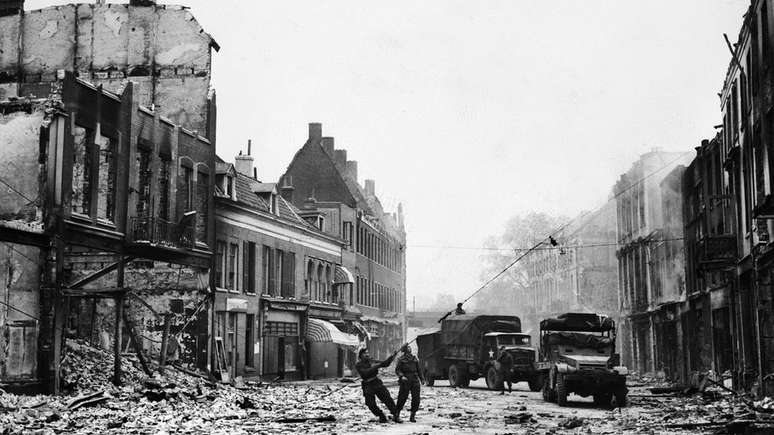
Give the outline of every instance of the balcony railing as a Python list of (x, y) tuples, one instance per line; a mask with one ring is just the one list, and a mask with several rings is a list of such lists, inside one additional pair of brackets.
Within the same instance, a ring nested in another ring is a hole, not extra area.
[(194, 229), (192, 225), (188, 224), (176, 224), (159, 218), (151, 217), (131, 217), (132, 238), (134, 242), (143, 243), (148, 243), (168, 247), (192, 249), (194, 246)]
[(705, 236), (699, 242), (699, 263), (705, 268), (722, 267), (731, 263), (737, 258), (737, 240), (735, 235), (716, 235), (712, 236)]

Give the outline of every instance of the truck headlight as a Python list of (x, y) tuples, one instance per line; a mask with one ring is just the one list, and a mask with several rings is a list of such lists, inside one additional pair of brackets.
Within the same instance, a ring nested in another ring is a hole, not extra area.
[(628, 375), (628, 371), (627, 367), (623, 366), (615, 366), (614, 368), (613, 366), (613, 371), (620, 375)]

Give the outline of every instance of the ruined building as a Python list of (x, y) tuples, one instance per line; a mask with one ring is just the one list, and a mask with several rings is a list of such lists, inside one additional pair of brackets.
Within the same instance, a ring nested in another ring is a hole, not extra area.
[(72, 72), (78, 77), (119, 95), (129, 80), (135, 84), (134, 95), (140, 106), (152, 108), (175, 124), (213, 140), (215, 123), (214, 95), (210, 95), (211, 65), (211, 51), (220, 47), (201, 27), (186, 6), (160, 5), (148, 0), (133, 0), (126, 4), (110, 4), (103, 1), (55, 6), (33, 11), (23, 11), (23, 1), (2, 2), (0, 12), (0, 100), (16, 97), (46, 98), (62, 71)]
[(619, 279), (618, 287), (620, 310), (619, 334), (622, 359), (625, 365), (641, 373), (670, 370), (665, 352), (674, 352), (664, 344), (676, 342), (677, 333), (674, 322), (674, 304), (684, 301), (685, 291), (683, 275), (682, 229), (680, 183), (681, 169), (676, 169), (681, 162), (689, 159), (688, 153), (673, 153), (654, 150), (641, 156), (626, 173), (621, 175), (613, 190), (616, 206)]
[(217, 165), (216, 192), (216, 212), (217, 228), (215, 262), (215, 342), (223, 348), (222, 363), (231, 376), (260, 376), (268, 380), (279, 377), (287, 380), (343, 376), (347, 354), (353, 354), (360, 342), (357, 336), (341, 332), (343, 308), (354, 284), (351, 274), (340, 265), (344, 240), (321, 231), (318, 216), (303, 218), (301, 211), (280, 196), (276, 184), (259, 182), (249, 143), (247, 153), (236, 156), (234, 164), (219, 161)]
[(120, 355), (126, 348), (157, 356), (165, 346), (173, 359), (203, 368), (208, 365), (208, 289), (214, 230), (213, 211), (214, 144), (137, 104), (131, 83), (118, 96), (67, 74), (62, 81), (53, 84), (60, 90), (46, 99), (23, 99), (0, 103), (0, 182), (6, 187), (0, 191), (0, 273), (2, 309), (0, 313), (0, 379), (3, 383), (44, 384), (50, 392), (60, 390), (60, 364), (68, 337), (83, 339), (114, 350), (117, 383), (120, 379)]
[[(347, 332), (358, 334), (367, 341), (369, 349), (374, 357), (384, 359), (401, 344), (405, 336), (406, 270), (405, 256), (406, 238), (402, 209), (400, 204), (396, 213), (389, 213), (384, 210), (376, 194), (374, 180), (365, 180), (365, 189), (358, 183), (357, 162), (347, 159), (347, 150), (335, 149), (333, 137), (323, 137), (321, 123), (310, 123), (307, 141), (294, 157), (280, 181), (279, 188), (281, 195), (300, 210), (301, 216), (315, 221), (322, 231), (344, 240), (346, 245), (342, 252), (342, 267), (353, 275), (355, 285), (345, 298), (336, 297), (343, 305), (342, 319), (347, 326)], [(325, 295), (311, 295), (312, 300), (321, 300)]]
[(60, 363), (68, 336), (86, 340), (114, 351), (116, 382), (120, 377), (120, 353), (130, 350), (203, 368), (209, 367), (210, 269), (214, 239), (215, 104), (210, 85), (211, 48), (219, 48), (184, 7), (160, 6), (151, 1), (133, 1), (128, 4), (73, 4), (24, 12), (22, 0), (0, 4), (0, 183), (4, 184), (0, 200), (0, 304), (0, 383), (61, 389)]
[(568, 312), (594, 312), (615, 318), (618, 311), (617, 296), (618, 269), (615, 254), (615, 206), (613, 202), (608, 202), (600, 209), (592, 213), (582, 215), (570, 225), (554, 236), (557, 246), (546, 243), (523, 260), (527, 278), (525, 287), (515, 290), (515, 304), (526, 330), (536, 330), (540, 321), (545, 318)]

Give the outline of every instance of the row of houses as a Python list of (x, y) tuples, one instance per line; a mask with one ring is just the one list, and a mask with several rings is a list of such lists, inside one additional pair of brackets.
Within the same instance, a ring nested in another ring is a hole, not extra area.
[[(536, 251), (525, 260), (526, 285), (515, 291), (526, 319), (577, 310), (605, 313), (618, 320), (620, 353), (624, 363), (641, 374), (649, 373), (686, 383), (697, 373), (708, 374), (737, 389), (752, 390), (759, 394), (774, 394), (774, 248), (770, 235), (774, 229), (774, 200), (772, 180), (774, 139), (774, 69), (770, 68), (774, 61), (774, 12), (770, 0), (752, 0), (744, 19), (736, 44), (730, 46), (731, 60), (719, 94), (722, 122), (713, 138), (701, 141), (694, 151), (668, 152), (656, 149), (642, 155), (616, 182), (607, 205), (554, 236), (558, 246)], [(589, 230), (596, 235), (591, 238), (577, 236)], [(588, 279), (590, 270), (600, 271), (597, 278)]]
[(296, 152), (280, 180), (265, 183), (258, 178), (250, 145), (231, 160), (216, 153), (216, 97), (210, 86), (211, 55), (220, 46), (199, 26), (187, 8), (134, 0), (127, 4), (73, 4), (24, 12), (23, 1), (3, 2), (0, 12), (0, 161), (0, 385), (56, 392), (63, 386), (61, 362), (68, 351), (68, 340), (80, 339), (113, 351), (115, 381), (120, 383), (122, 354), (132, 352), (143, 358), (176, 363), (215, 374), (224, 380), (239, 376), (290, 379), (341, 376), (353, 365), (356, 347), (366, 346), (379, 358), (394, 350), (405, 338), (405, 230), (401, 206), (393, 213), (383, 210), (372, 179), (359, 184), (356, 163), (315, 123), (309, 124), (308, 140)]

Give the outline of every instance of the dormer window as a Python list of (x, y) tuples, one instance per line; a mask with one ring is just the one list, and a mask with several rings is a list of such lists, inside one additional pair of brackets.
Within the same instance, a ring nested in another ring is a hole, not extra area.
[(273, 193), (271, 194), (270, 195), (270, 211), (272, 214), (279, 215), (279, 213), (277, 203), (277, 195)]
[(234, 190), (234, 179), (232, 176), (228, 175), (225, 178), (225, 183), (224, 190), (229, 197), (233, 199), (235, 197)]
[(324, 218), (323, 216), (319, 216), (317, 220), (317, 226), (320, 231), (323, 231), (324, 229)]

